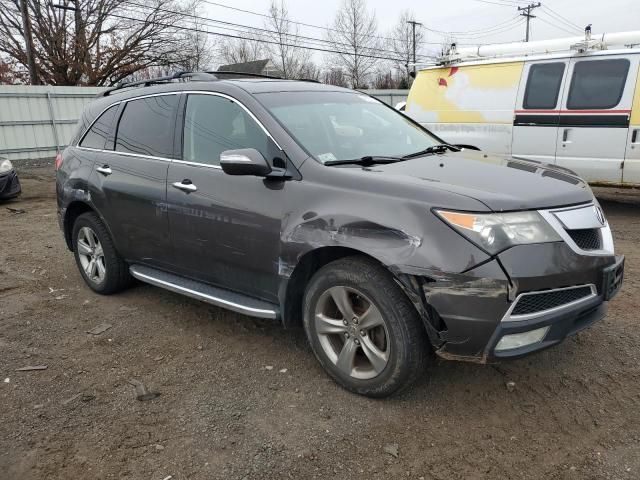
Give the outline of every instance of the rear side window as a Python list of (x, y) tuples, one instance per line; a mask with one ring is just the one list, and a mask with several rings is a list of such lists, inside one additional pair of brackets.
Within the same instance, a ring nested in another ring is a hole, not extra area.
[[(117, 104), (108, 108), (93, 124), (82, 140), (80, 144), (81, 147), (100, 149), (105, 149), (107, 140), (112, 133), (112, 127), (117, 110)], [(111, 144), (108, 149), (112, 149)]]
[(248, 113), (236, 103), (226, 98), (212, 95), (203, 95), (193, 94), (188, 97), (185, 115), (183, 138), (183, 160), (211, 165), (219, 165), (221, 152), (234, 149), (253, 148), (261, 152), (266, 159), (270, 159), (269, 151), (270, 141), (268, 137), (262, 129)]
[(173, 157), (174, 121), (174, 116), (178, 102), (178, 95), (162, 95), (129, 101), (126, 105), (118, 125), (115, 149), (116, 151), (168, 158)]
[(553, 109), (556, 107), (565, 67), (565, 63), (548, 63), (544, 64), (535, 64), (530, 67), (528, 77), (523, 104), (524, 109)]
[(567, 109), (608, 109), (617, 106), (622, 97), (630, 64), (627, 59), (613, 59), (609, 60), (582, 61), (575, 64), (567, 102)]

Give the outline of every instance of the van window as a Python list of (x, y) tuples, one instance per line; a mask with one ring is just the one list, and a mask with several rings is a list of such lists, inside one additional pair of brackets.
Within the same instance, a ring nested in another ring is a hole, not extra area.
[(617, 106), (623, 94), (630, 63), (627, 59), (613, 59), (607, 60), (582, 61), (575, 64), (567, 103), (567, 109), (608, 109)]
[(173, 156), (174, 124), (174, 115), (178, 102), (178, 95), (162, 95), (128, 101), (118, 124), (115, 150), (123, 152), (152, 156), (169, 158)]
[[(115, 116), (117, 112), (117, 105), (115, 105), (110, 107), (97, 119), (81, 141), (80, 146), (83, 147), (97, 149), (105, 149), (106, 142), (111, 130)], [(113, 150), (113, 145), (109, 145), (107, 149)]]
[(193, 94), (188, 97), (185, 115), (183, 138), (183, 160), (211, 165), (220, 165), (220, 155), (223, 151), (236, 149), (253, 148), (261, 152), (266, 159), (270, 159), (269, 150), (270, 142), (268, 137), (258, 124), (236, 103), (226, 98), (212, 95)]
[(535, 64), (530, 66), (523, 104), (523, 109), (554, 109), (556, 106), (562, 80), (564, 74), (565, 64), (561, 62), (555, 63)]

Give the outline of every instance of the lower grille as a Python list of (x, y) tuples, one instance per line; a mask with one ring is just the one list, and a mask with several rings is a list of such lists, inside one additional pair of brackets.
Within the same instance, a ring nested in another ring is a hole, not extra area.
[(535, 313), (554, 308), (559, 307), (592, 295), (592, 290), (590, 286), (583, 286), (574, 288), (538, 293), (531, 293), (522, 295), (513, 309), (510, 315), (522, 315)]
[(583, 250), (597, 250), (602, 248), (601, 237), (599, 229), (577, 229), (575, 230), (567, 230), (567, 232), (577, 246)]

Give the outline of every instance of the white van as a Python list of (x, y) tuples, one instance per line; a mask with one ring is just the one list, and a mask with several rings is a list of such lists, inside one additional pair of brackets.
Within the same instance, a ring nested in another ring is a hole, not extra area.
[[(559, 165), (575, 171), (589, 182), (596, 184), (640, 186), (640, 48), (624, 48), (625, 44), (640, 44), (640, 32), (626, 32), (603, 36), (490, 46), (453, 51), (444, 65), (429, 66), (418, 71), (407, 100), (406, 113), (449, 142), (474, 145), (487, 152), (510, 155)], [(624, 47), (613, 50), (605, 49), (615, 41)], [(548, 53), (560, 49), (565, 52)]]

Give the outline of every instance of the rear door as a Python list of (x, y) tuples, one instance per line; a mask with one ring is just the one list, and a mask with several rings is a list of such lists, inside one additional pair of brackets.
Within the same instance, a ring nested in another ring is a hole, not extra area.
[(107, 222), (120, 253), (128, 260), (159, 266), (171, 265), (170, 248), (166, 202), (166, 183), (168, 166), (173, 156), (175, 120), (179, 94), (160, 94), (129, 100), (121, 104), (113, 144), (96, 153), (92, 181), (94, 188), (92, 199), (98, 210)]
[(523, 78), (527, 82), (522, 82), (518, 94), (514, 122), (512, 144), (512, 155), (548, 163), (555, 163), (557, 140), (560, 117), (559, 104), (569, 61), (562, 59), (527, 63), (523, 71)]
[(623, 171), (623, 184), (640, 185), (640, 72), (638, 70), (634, 98), (630, 120), (630, 126), (627, 138), (627, 144), (626, 153)]
[(564, 92), (560, 117), (560, 129), (557, 140), (556, 163), (575, 171), (589, 182), (603, 182), (620, 183), (622, 179), (622, 171), (629, 129), (629, 121), (635, 83), (635, 73), (638, 69), (637, 58), (630, 55), (612, 55), (571, 59), (569, 67), (569, 79)]

